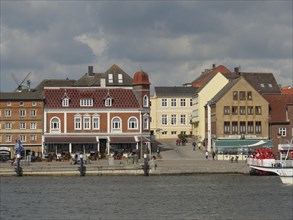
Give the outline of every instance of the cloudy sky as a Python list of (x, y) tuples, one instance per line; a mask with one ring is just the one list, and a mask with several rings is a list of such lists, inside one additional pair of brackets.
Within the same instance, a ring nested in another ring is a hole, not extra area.
[(78, 79), (86, 72), (89, 65), (94, 66), (94, 72), (105, 72), (112, 64), (116, 64), (131, 76), (137, 71), (141, 69), (149, 74), (152, 86), (178, 86), (191, 81), (198, 77), (204, 69), (211, 68), (212, 64), (223, 65), (232, 70), (239, 65), (242, 72), (272, 72), (280, 85), (292, 85), (293, 78), (292, 67), (292, 38), (292, 13), (293, 9), (292, 1), (165, 1), (43, 1), (15, 1), (1, 0), (1, 91), (13, 91), (18, 86), (11, 76), (12, 72), (20, 82), (30, 71), (31, 86), (35, 87), (42, 79)]

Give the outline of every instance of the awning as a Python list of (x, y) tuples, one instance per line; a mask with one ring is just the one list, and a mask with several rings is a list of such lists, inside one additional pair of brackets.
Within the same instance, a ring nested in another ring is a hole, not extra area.
[(60, 136), (56, 137), (45, 137), (45, 143), (97, 143), (96, 136), (89, 136), (73, 137), (63, 136)]
[(266, 141), (261, 140), (253, 144), (247, 145), (247, 147), (262, 147), (263, 146), (268, 142)]
[(110, 143), (115, 144), (131, 143), (137, 143), (134, 137), (135, 136), (125, 136), (127, 137), (123, 136), (125, 137), (110, 137)]
[[(261, 143), (266, 142), (262, 145), (258, 147), (264, 146), (262, 147), (272, 147), (272, 141), (270, 140), (265, 140), (267, 141), (257, 139), (253, 139), (249, 140), (245, 139), (244, 140), (234, 139), (223, 139), (221, 140), (215, 140), (215, 145), (217, 148), (221, 147), (238, 148), (248, 147), (254, 145), (259, 142)], [(261, 142), (259, 141), (263, 141)]]

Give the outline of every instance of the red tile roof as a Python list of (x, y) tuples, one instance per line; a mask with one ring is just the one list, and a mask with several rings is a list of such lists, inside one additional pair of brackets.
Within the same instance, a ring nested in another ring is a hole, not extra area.
[(287, 86), (282, 88), (281, 89), (281, 93), (284, 94), (293, 94), (293, 88), (289, 86)]
[(264, 95), (264, 97), (270, 104), (270, 123), (283, 122), (288, 122), (286, 113), (287, 105), (291, 104), (292, 106), (293, 102), (293, 96), (289, 94), (284, 94), (280, 95)]
[[(133, 90), (129, 89), (117, 88), (66, 88), (68, 89), (60, 88), (52, 89), (54, 88), (45, 89), (45, 108), (62, 108), (62, 100), (61, 100), (65, 93), (70, 100), (69, 108), (83, 108), (83, 107), (80, 107), (80, 99), (87, 98), (93, 98), (93, 104), (92, 108), (140, 108), (139, 104), (134, 95)], [(104, 100), (107, 96), (112, 98), (112, 107), (106, 107)], [(84, 107), (85, 108), (89, 107)]]
[(221, 65), (217, 67), (209, 71), (209, 72), (202, 75), (192, 82), (192, 86), (195, 87), (199, 87), (212, 77), (219, 72), (223, 73), (223, 74), (227, 73), (231, 73), (230, 70), (225, 67), (226, 66)]

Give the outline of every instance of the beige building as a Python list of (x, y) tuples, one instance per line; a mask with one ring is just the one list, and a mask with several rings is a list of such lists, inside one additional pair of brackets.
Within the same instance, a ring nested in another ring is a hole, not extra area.
[(269, 103), (264, 98), (243, 76), (240, 76), (228, 84), (216, 95), (210, 100), (206, 106), (206, 123), (207, 121), (206, 132), (207, 148), (209, 152), (214, 144), (212, 140), (221, 139), (262, 139), (268, 139), (269, 135)]
[(190, 118), (192, 110), (192, 95), (195, 91), (195, 87), (154, 87), (154, 94), (151, 98), (151, 121), (150, 126), (151, 130), (151, 134), (157, 139), (177, 138), (178, 134), (182, 133), (188, 135), (192, 135), (192, 128), (190, 122)]
[(191, 119), (192, 123), (192, 128), (194, 136), (200, 141), (205, 137), (205, 109), (204, 107), (210, 99), (211, 100), (229, 81), (222, 73), (218, 72), (212, 78), (208, 80), (197, 89), (195, 94), (194, 94), (193, 98), (192, 117)]

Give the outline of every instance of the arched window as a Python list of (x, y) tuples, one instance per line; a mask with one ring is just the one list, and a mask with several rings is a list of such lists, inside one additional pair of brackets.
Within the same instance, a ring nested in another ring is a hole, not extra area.
[(121, 126), (122, 128), (121, 123), (121, 119), (117, 117), (116, 117), (112, 119), (112, 132), (121, 132)]
[(129, 117), (128, 124), (128, 129), (137, 129), (138, 127), (138, 122), (137, 118), (133, 117), (131, 117), (130, 119)]
[(149, 102), (148, 97), (146, 94), (143, 98), (143, 107), (149, 107)]
[(60, 132), (60, 120), (56, 117), (55, 117), (51, 119), (51, 132), (54, 132), (52, 133), (56, 132)]
[(81, 130), (81, 125), (82, 119), (80, 114), (76, 114), (74, 117), (74, 129), (77, 130)]
[(148, 130), (149, 128), (149, 115), (147, 114), (146, 113), (143, 117), (143, 128), (144, 130)]

